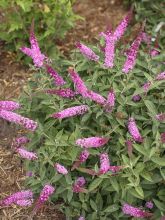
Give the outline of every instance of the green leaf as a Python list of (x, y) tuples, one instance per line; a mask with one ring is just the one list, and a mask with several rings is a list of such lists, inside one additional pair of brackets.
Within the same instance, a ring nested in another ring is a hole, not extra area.
[(155, 157), (157, 156), (151, 158), (152, 161), (160, 166), (165, 166), (165, 157), (159, 158), (161, 157)]
[(110, 213), (117, 211), (119, 208), (119, 206), (115, 204), (113, 205), (111, 205), (106, 208), (103, 212)]
[(165, 203), (163, 203), (155, 199), (153, 199), (153, 200), (155, 204), (161, 211), (165, 211)]
[(93, 191), (95, 189), (100, 185), (103, 180), (104, 179), (98, 178), (94, 179), (90, 184), (89, 187), (89, 191)]
[(140, 195), (141, 198), (144, 198), (144, 194), (143, 190), (141, 186), (136, 186), (138, 187), (135, 187), (136, 192)]
[(148, 156), (148, 152), (146, 150), (142, 145), (134, 144), (134, 148), (138, 151), (145, 156)]
[(111, 177), (110, 180), (110, 184), (111, 182), (112, 186), (115, 190), (116, 191), (119, 193), (119, 185), (116, 179), (116, 177)]
[(67, 196), (68, 202), (72, 202), (71, 201), (73, 197), (73, 191), (72, 190), (68, 190)]
[(90, 200), (90, 204), (91, 208), (95, 211), (97, 211), (97, 206), (95, 202), (91, 199)]
[(151, 182), (153, 182), (151, 175), (146, 171), (142, 171), (140, 174), (143, 178)]
[(138, 193), (137, 192), (134, 188), (132, 188), (128, 190), (128, 194), (129, 193), (135, 197), (139, 199), (144, 199), (144, 197), (140, 197), (142, 196)]
[(149, 112), (154, 116), (158, 113), (157, 112), (155, 105), (153, 104), (154, 103), (148, 100), (144, 100), (144, 102)]

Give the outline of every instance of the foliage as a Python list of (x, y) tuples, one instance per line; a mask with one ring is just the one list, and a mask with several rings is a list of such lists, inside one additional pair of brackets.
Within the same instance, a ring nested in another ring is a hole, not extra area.
[[(21, 113), (38, 121), (40, 126), (34, 134), (29, 134), (31, 141), (28, 145), (29, 149), (37, 152), (39, 159), (35, 161), (26, 161), (25, 166), (27, 171), (32, 171), (34, 175), (27, 180), (27, 185), (38, 194), (44, 184), (49, 183), (56, 186), (56, 191), (52, 197), (52, 202), (62, 201), (61, 208), (69, 219), (77, 219), (81, 214), (85, 216), (87, 220), (129, 219), (121, 212), (121, 205), (125, 202), (139, 206), (144, 206), (145, 201), (152, 200), (154, 203), (154, 214), (153, 219), (159, 219), (165, 210), (165, 191), (164, 187), (165, 181), (165, 161), (164, 152), (165, 148), (160, 139), (160, 135), (164, 130), (164, 124), (155, 120), (155, 115), (164, 111), (165, 106), (164, 101), (164, 95), (165, 87), (162, 81), (154, 81), (155, 76), (164, 69), (159, 64), (162, 60), (162, 54), (156, 57), (151, 59), (148, 53), (141, 51), (134, 69), (128, 74), (123, 74), (121, 68), (125, 57), (119, 52), (124, 48), (121, 48), (116, 50), (115, 63), (115, 68), (106, 70), (100, 62), (92, 62), (85, 59), (80, 54), (75, 51), (70, 62), (62, 59), (56, 59), (54, 65), (60, 74), (64, 77), (67, 82), (67, 87), (74, 88), (66, 72), (69, 66), (73, 66), (83, 79), (88, 88), (93, 90), (106, 97), (110, 88), (113, 88), (116, 94), (116, 100), (115, 107), (112, 113), (106, 113), (102, 107), (91, 101), (78, 96), (72, 100), (60, 98), (55, 95), (46, 94), (44, 90), (50, 88), (54, 88), (52, 81), (43, 69), (37, 72), (29, 83), (20, 99), (23, 109)], [(71, 172), (64, 176), (55, 172), (54, 163), (58, 162), (70, 169), (81, 151), (80, 147), (75, 145), (76, 139), (91, 136), (102, 136), (111, 138), (110, 142), (103, 148), (89, 149), (90, 156), (86, 163), (82, 164), (78, 169)], [(98, 171), (99, 165), (99, 159), (98, 155), (102, 152), (108, 152), (112, 165), (123, 165), (127, 167), (114, 176), (110, 171), (106, 174), (96, 177), (87, 174), (83, 168), (89, 168)], [(127, 123), (130, 116), (134, 116), (144, 140), (141, 144), (133, 143), (133, 155), (129, 158), (125, 142), (130, 136), (127, 130)], [(52, 113), (57, 112), (66, 108), (81, 104), (86, 104), (90, 107), (90, 111), (82, 116), (59, 120), (49, 117)], [(84, 176), (87, 181), (87, 185), (88, 193), (73, 193), (72, 188), (72, 184), (78, 176)], [(151, 81), (153, 83), (147, 95), (141, 90), (141, 85), (147, 81)], [(141, 101), (136, 103), (132, 101), (132, 96), (140, 93), (142, 97)], [(95, 45), (91, 48), (103, 59), (102, 53)]]
[[(162, 46), (162, 49), (165, 42), (164, 36), (165, 34), (165, 27), (164, 16), (165, 12), (164, 3), (162, 0), (156, 0), (158, 1), (152, 0), (124, 0), (125, 3), (129, 5), (131, 4), (134, 5), (136, 15), (135, 17), (136, 21), (143, 21), (145, 18), (147, 22), (146, 29), (150, 35), (151, 33), (154, 38), (156, 38), (158, 35), (159, 42)], [(157, 28), (161, 25), (162, 25), (160, 30), (157, 30)]]
[(49, 52), (52, 47), (54, 39), (58, 39), (63, 38), (67, 30), (73, 27), (75, 21), (78, 17), (73, 13), (72, 9), (72, 5), (75, 0), (46, 0), (42, 1), (38, 0), (33, 1), (31, 0), (1, 0), (0, 5), (2, 17), (1, 18), (0, 35), (0, 39), (6, 41), (8, 49), (17, 51), (20, 47), (29, 43), (28, 38), (28, 34), (31, 23), (33, 18), (37, 25), (35, 28), (35, 32), (39, 41), (40, 41), (40, 46), (42, 50)]

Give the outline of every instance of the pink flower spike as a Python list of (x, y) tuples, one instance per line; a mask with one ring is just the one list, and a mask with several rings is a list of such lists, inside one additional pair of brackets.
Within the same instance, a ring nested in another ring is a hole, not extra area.
[(110, 164), (109, 157), (107, 153), (104, 153), (100, 154), (100, 167), (99, 174), (104, 174), (108, 172), (109, 170)]
[(165, 71), (157, 75), (156, 80), (165, 80)]
[(80, 164), (84, 162), (88, 159), (89, 155), (89, 152), (86, 150), (85, 150), (80, 153), (78, 161), (75, 162), (72, 167), (71, 170), (72, 171), (80, 166)]
[(72, 80), (73, 81), (77, 92), (83, 96), (83, 97), (88, 98), (88, 90), (85, 84), (80, 77), (77, 72), (76, 72), (71, 68), (69, 68), (68, 71)]
[(89, 109), (87, 105), (81, 105), (79, 106), (71, 107), (57, 113), (52, 114), (52, 117), (57, 118), (63, 119), (64, 118), (72, 117), (77, 115), (81, 115), (87, 112)]
[(15, 202), (17, 206), (18, 205), (22, 207), (24, 207), (31, 206), (33, 202), (33, 199), (29, 200), (19, 200)]
[(161, 141), (164, 145), (165, 141), (165, 132), (161, 133)]
[(150, 54), (152, 58), (160, 54), (160, 53), (157, 49), (153, 48), (155, 49), (151, 49)]
[(86, 219), (82, 216), (80, 216), (78, 220), (84, 220)]
[(81, 177), (77, 178), (77, 179), (73, 185), (72, 189), (74, 190), (72, 191), (78, 193), (83, 191), (84, 189), (85, 188), (81, 188), (85, 185), (86, 181), (84, 177)]
[(142, 40), (149, 46), (151, 43), (151, 35), (150, 37), (147, 33), (143, 32), (142, 35)]
[(95, 148), (100, 147), (106, 144), (109, 140), (108, 138), (96, 137), (88, 137), (90, 138), (78, 139), (76, 142), (76, 144), (82, 146), (80, 147), (89, 148), (93, 148), (91, 147)]
[(132, 8), (125, 17), (117, 27), (115, 31), (114, 32), (113, 37), (114, 35), (114, 40), (117, 41), (123, 36), (129, 24), (132, 17)]
[(92, 100), (101, 105), (104, 105), (106, 101), (106, 99), (102, 96), (101, 95), (90, 90), (88, 90), (88, 98)]
[(132, 155), (133, 149), (133, 145), (132, 140), (128, 140), (125, 142), (127, 147), (127, 151), (130, 158)]
[(63, 89), (50, 89), (46, 90), (46, 93), (50, 94), (54, 94), (64, 98), (73, 98), (77, 93), (72, 90), (69, 88), (65, 88)]
[(144, 83), (142, 87), (146, 94), (150, 88), (151, 84), (151, 82), (146, 82), (145, 85)]
[(26, 47), (23, 47), (19, 49), (26, 55), (32, 58), (32, 55), (33, 53), (31, 49)]
[(0, 101), (0, 109), (1, 109), (9, 111), (13, 111), (19, 109), (21, 107), (20, 104), (14, 101)]
[(109, 166), (109, 171), (113, 172), (114, 173), (118, 172), (125, 167), (123, 166)]
[(29, 139), (25, 136), (21, 136), (23, 137), (18, 137), (14, 139), (12, 143), (12, 147), (15, 148), (22, 147), (20, 146), (29, 142)]
[(113, 108), (115, 105), (115, 94), (113, 90), (111, 89), (108, 95), (107, 100), (105, 106), (105, 108), (107, 112), (111, 112)]
[(41, 53), (37, 40), (34, 34), (34, 22), (32, 22), (30, 34), (30, 40), (31, 48), (24, 47), (20, 48), (21, 51), (28, 56), (30, 56), (33, 60), (34, 65), (39, 68), (43, 66), (43, 63), (46, 58), (46, 56), (45, 55)]
[(88, 58), (89, 60), (98, 61), (99, 60), (99, 56), (94, 53), (90, 48), (79, 42), (78, 43), (77, 41), (76, 46), (84, 56)]
[(60, 164), (58, 163), (56, 163), (55, 166), (54, 166), (58, 173), (65, 175), (69, 173), (68, 172), (66, 168)]
[(133, 42), (129, 49), (128, 49), (126, 54), (127, 58), (124, 64), (122, 71), (125, 73), (127, 73), (134, 68), (136, 61), (137, 54), (141, 43), (143, 38), (143, 32), (141, 31), (138, 35), (136, 39)]
[(128, 128), (129, 132), (133, 138), (136, 142), (140, 142), (140, 144), (143, 140), (141, 135), (139, 131), (135, 121), (134, 118), (129, 118), (128, 124)]
[(114, 37), (111, 31), (106, 32), (108, 33), (101, 33), (100, 35), (104, 37), (105, 39), (105, 55), (104, 66), (108, 68), (112, 68), (114, 65), (115, 48), (115, 42)]
[(159, 121), (161, 122), (165, 120), (165, 113), (162, 113), (155, 116), (155, 118)]
[(0, 118), (2, 118), (10, 122), (13, 122), (20, 125), (23, 125), (25, 128), (30, 130), (33, 131), (37, 128), (37, 122), (34, 121), (29, 119), (30, 118), (26, 118), (20, 115), (13, 112), (8, 111), (4, 110), (0, 110)]
[(54, 77), (54, 82), (56, 86), (61, 86), (65, 84), (66, 84), (66, 83), (62, 77), (51, 67), (48, 65), (46, 65), (47, 72), (52, 76), (53, 79)]
[(38, 158), (37, 154), (26, 150), (27, 149), (21, 148), (17, 148), (16, 151), (22, 158), (30, 160), (34, 160), (38, 159)]
[(89, 153), (86, 149), (82, 151), (79, 157), (79, 161), (82, 163), (86, 161), (88, 158), (90, 154)]
[(48, 184), (46, 184), (43, 188), (37, 201), (34, 209), (33, 212), (34, 213), (48, 200), (50, 196), (54, 193), (55, 189), (54, 187)]
[(137, 218), (144, 218), (151, 217), (153, 214), (149, 212), (147, 212), (139, 208), (134, 207), (126, 203), (125, 203), (122, 208), (123, 213)]
[(21, 191), (13, 194), (0, 201), (0, 206), (8, 206), (12, 204), (17, 202), (19, 200), (28, 200), (33, 198), (33, 192), (30, 190), (23, 190), (25, 191)]

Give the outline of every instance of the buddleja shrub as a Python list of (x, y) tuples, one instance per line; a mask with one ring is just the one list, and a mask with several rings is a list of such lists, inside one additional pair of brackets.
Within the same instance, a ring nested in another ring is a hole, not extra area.
[[(138, 51), (140, 44), (145, 40), (149, 41), (144, 32), (144, 26), (140, 29), (137, 37), (130, 46), (124, 45), (118, 49), (116, 43), (124, 33), (130, 19), (130, 12), (113, 33), (110, 29), (105, 33), (101, 33), (100, 46), (91, 46), (92, 50), (83, 44), (77, 42), (77, 47), (81, 53), (73, 52), (70, 62), (62, 59), (54, 61), (55, 71), (48, 63), (44, 65), (43, 60), (47, 61), (38, 48), (37, 42), (33, 32), (30, 38), (33, 50), (23, 48), (23, 52), (32, 57), (36, 67), (41, 67), (25, 89), (24, 93), (20, 98), (21, 108), (20, 113), (37, 121), (39, 127), (29, 126), (34, 132), (28, 135), (30, 141), (27, 145), (29, 152), (19, 145), (26, 142), (19, 139), (15, 144), (17, 153), (26, 159), (25, 168), (28, 173), (27, 185), (36, 195), (40, 193), (41, 189), (46, 185), (41, 193), (37, 204), (41, 204), (51, 195), (51, 201), (58, 204), (66, 215), (66, 219), (106, 220), (119, 219), (144, 218), (159, 219), (164, 215), (165, 209), (165, 164), (164, 147), (165, 137), (164, 93), (165, 87), (164, 82), (165, 76), (163, 70), (162, 55), (151, 56), (145, 44), (143, 50)], [(30, 124), (26, 119), (26, 127)], [(21, 118), (20, 123), (25, 120)], [(5, 118), (1, 112), (1, 117)]]
[[(39, 38), (40, 42), (40, 47), (48, 52), (52, 47), (54, 39), (59, 39), (65, 35), (66, 31), (73, 27), (75, 21), (78, 17), (73, 13), (72, 9), (72, 5), (74, 1), (64, 0), (46, 0), (42, 1), (36, 0), (35, 1), (29, 0), (1, 0), (0, 3), (1, 10), (3, 10), (2, 15), (2, 21), (0, 29), (1, 33), (0, 34), (0, 39), (1, 39), (7, 42), (8, 49), (16, 51), (20, 48), (20, 46), (28, 42), (29, 27), (33, 18), (36, 24), (35, 30), (36, 34)], [(45, 39), (47, 43), (45, 47)]]

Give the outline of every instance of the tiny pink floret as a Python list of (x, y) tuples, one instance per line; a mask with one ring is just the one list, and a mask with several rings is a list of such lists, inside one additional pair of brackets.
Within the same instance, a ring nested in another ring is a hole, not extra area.
[(34, 160), (38, 159), (38, 158), (37, 154), (26, 150), (27, 149), (20, 147), (22, 148), (17, 148), (16, 151), (22, 158), (30, 160)]

